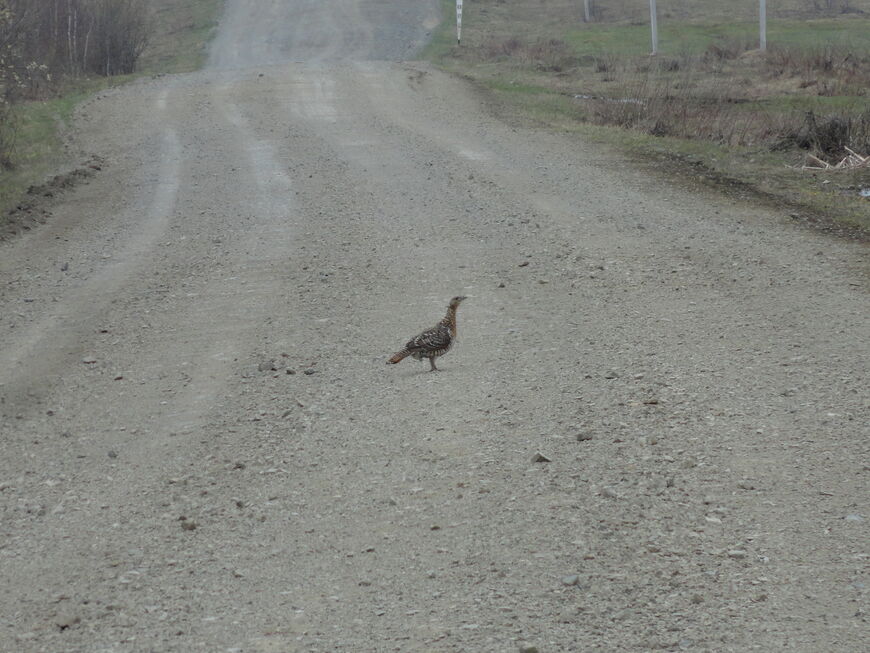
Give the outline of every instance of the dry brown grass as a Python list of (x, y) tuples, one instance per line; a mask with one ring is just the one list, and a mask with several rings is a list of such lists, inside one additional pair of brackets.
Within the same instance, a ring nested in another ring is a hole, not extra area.
[[(600, 0), (594, 23), (582, 23), (582, 4), (577, 0), (477, 0), (466, 5), (462, 47), (456, 47), (448, 32), (430, 48), (430, 56), (448, 68), (483, 83), (536, 119), (565, 129), (580, 124), (621, 127), (620, 135), (604, 136), (606, 129), (593, 132), (657, 157), (692, 160), (693, 175), (700, 161), (712, 174), (792, 201), (800, 196), (821, 211), (838, 211), (854, 223), (870, 227), (870, 202), (860, 199), (859, 190), (870, 186), (870, 168), (838, 172), (824, 184), (809, 173), (796, 171), (811, 152), (831, 162), (845, 155), (845, 146), (867, 155), (870, 149), (870, 0), (781, 0), (768, 4), (769, 28), (767, 53), (758, 51), (757, 0), (671, 0), (659, 3), (660, 55), (649, 57), (648, 0)], [(445, 11), (453, 6), (445, 0)]]
[(516, 36), (505, 39), (491, 40), (483, 44), (481, 48), (483, 57), (487, 59), (495, 59), (505, 61), (513, 61), (525, 66), (544, 72), (561, 72), (576, 66), (577, 58), (573, 50), (565, 41), (558, 39), (539, 38), (529, 44)]
[(488, 39), (473, 54), (484, 61), (498, 61), (523, 78), (569, 94), (574, 88), (582, 106), (576, 116), (594, 123), (641, 130), (652, 135), (709, 140), (724, 145), (783, 147), (787, 145), (829, 153), (848, 145), (865, 151), (869, 148), (863, 115), (849, 102), (818, 115), (812, 127), (807, 121), (807, 109), (791, 101), (778, 104), (782, 97), (806, 99), (843, 96), (866, 97), (870, 88), (870, 53), (832, 46), (801, 47), (778, 44), (760, 54), (747, 39), (731, 38), (717, 39), (699, 53), (657, 56), (622, 56), (612, 53), (581, 57), (562, 39), (536, 38), (530, 42), (516, 36)]
[(810, 94), (823, 97), (842, 96), (866, 96), (870, 87), (870, 52), (859, 52), (843, 47), (822, 45), (811, 47), (779, 46), (772, 47), (763, 59), (765, 71), (769, 77), (800, 78), (800, 89), (809, 89)]
[(795, 48), (774, 48), (766, 55), (742, 56), (747, 52), (734, 43), (716, 44), (697, 57), (665, 57), (620, 64), (610, 59), (597, 60), (593, 70), (601, 75), (600, 82), (611, 82), (606, 96), (596, 95), (591, 113), (594, 122), (642, 130), (653, 135), (704, 139), (726, 145), (754, 146), (762, 144), (781, 149), (785, 143), (830, 155), (847, 145), (864, 151), (870, 150), (870, 136), (867, 129), (867, 112), (856, 111), (856, 104), (846, 103), (821, 115), (788, 102), (778, 106), (779, 100), (770, 100), (772, 90), (803, 98), (842, 96), (864, 97), (870, 87), (870, 59), (831, 49), (801, 51)]

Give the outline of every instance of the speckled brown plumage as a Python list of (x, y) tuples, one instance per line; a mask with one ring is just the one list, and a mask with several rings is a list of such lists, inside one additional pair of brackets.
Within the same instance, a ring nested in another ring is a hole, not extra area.
[(430, 363), (430, 371), (438, 371), (434, 359), (445, 354), (451, 349), (457, 335), (456, 311), (459, 305), (466, 297), (462, 296), (456, 296), (450, 302), (446, 315), (436, 326), (421, 333), (408, 341), (404, 348), (388, 359), (387, 364), (395, 364), (409, 356), (418, 360), (429, 359)]

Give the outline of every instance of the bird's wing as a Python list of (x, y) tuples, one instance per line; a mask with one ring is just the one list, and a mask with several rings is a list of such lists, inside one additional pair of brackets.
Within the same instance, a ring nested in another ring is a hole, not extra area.
[(412, 351), (437, 351), (443, 349), (449, 345), (451, 341), (451, 336), (448, 327), (440, 323), (439, 325), (416, 336), (407, 343), (406, 348)]

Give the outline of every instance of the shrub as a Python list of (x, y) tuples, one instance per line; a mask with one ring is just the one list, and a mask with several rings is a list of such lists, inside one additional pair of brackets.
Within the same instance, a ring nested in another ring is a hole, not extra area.
[(12, 157), (17, 133), (15, 119), (10, 103), (5, 100), (0, 100), (0, 169), (8, 170), (14, 167)]
[(576, 65), (577, 61), (572, 49), (563, 41), (558, 39), (541, 39), (536, 42), (527, 48), (527, 55), (536, 65), (540, 70), (559, 72)]
[(857, 115), (831, 115), (824, 117), (818, 117), (811, 111), (806, 113), (803, 123), (798, 127), (785, 133), (783, 140), (803, 149), (830, 156), (838, 156), (843, 154), (845, 145), (861, 152), (870, 152), (870, 108)]
[(507, 58), (516, 56), (523, 48), (523, 43), (518, 37), (513, 36), (503, 40), (492, 40), (484, 46), (487, 58)]
[(719, 39), (707, 46), (702, 55), (702, 60), (706, 63), (718, 62), (732, 60), (736, 59), (748, 49), (746, 43), (737, 39)]
[(572, 50), (564, 41), (557, 39), (540, 39), (530, 44), (526, 44), (519, 38), (515, 36), (502, 40), (492, 40), (483, 46), (483, 53), (488, 58), (496, 58), (500, 59), (511, 58), (516, 59), (524, 63), (530, 63), (540, 70), (558, 72), (577, 64), (577, 59)]

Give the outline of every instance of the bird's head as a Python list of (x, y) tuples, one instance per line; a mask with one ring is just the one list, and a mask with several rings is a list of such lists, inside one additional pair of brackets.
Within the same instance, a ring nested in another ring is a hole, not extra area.
[(451, 299), (450, 304), (449, 303), (450, 308), (456, 309), (463, 300), (467, 298), (466, 296), (456, 296)]

